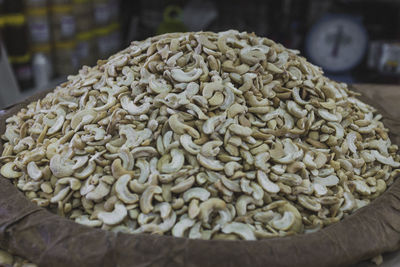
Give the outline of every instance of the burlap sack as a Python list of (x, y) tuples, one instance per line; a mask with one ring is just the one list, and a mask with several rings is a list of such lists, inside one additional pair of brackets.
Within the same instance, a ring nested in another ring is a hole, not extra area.
[[(346, 266), (374, 256), (383, 252), (394, 251), (400, 247), (400, 178), (385, 193), (371, 204), (359, 210), (342, 221), (311, 234), (255, 241), (215, 241), (193, 240), (163, 236), (142, 234), (138, 235), (119, 234), (83, 226), (53, 214), (33, 204), (5, 178), (0, 177), (0, 247), (7, 249), (42, 266), (54, 267), (87, 266), (184, 266), (188, 267), (197, 266), (205, 267), (210, 266), (253, 266)], [(384, 124), (391, 129), (393, 143), (400, 144), (400, 88), (392, 87), (356, 86), (356, 90), (364, 92), (363, 100), (375, 106), (384, 116)], [(0, 134), (5, 131), (5, 119), (15, 113), (29, 102), (44, 96), (44, 92), (8, 109), (5, 114), (0, 115)], [(2, 148), (0, 143), (0, 153)]]

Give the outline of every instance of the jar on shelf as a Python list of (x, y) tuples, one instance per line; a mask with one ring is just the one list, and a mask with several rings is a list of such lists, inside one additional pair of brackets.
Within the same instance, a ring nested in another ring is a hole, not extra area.
[(66, 41), (62, 42), (56, 42), (54, 47), (55, 49), (54, 68), (57, 75), (63, 75), (61, 76), (69, 75), (75, 73), (78, 69), (79, 64), (77, 55), (76, 50), (76, 42), (74, 41)]
[(72, 4), (72, 0), (49, 0), (50, 4), (53, 5), (68, 5)]
[(33, 79), (33, 75), (31, 61), (31, 55), (32, 54), (28, 53), (27, 54), (19, 56), (9, 56), (9, 61), (11, 64), (14, 74), (19, 85), (21, 91), (24, 91), (33, 87), (34, 84)]
[(29, 33), (30, 41), (32, 45), (41, 44), (48, 44), (51, 40), (51, 33), (49, 19), (49, 13), (47, 7), (40, 7), (36, 8), (31, 8), (27, 10), (27, 17)]
[(26, 55), (29, 51), (29, 41), (27, 25), (25, 14), (15, 13), (13, 14), (9, 14), (5, 15), (4, 20), (4, 25), (3, 34), (5, 46), (7, 50), (8, 55), (13, 56), (22, 56)]
[(34, 82), (36, 87), (40, 87), (44, 85), (46, 80), (52, 80), (54, 72), (53, 67), (53, 59), (52, 48), (50, 44), (40, 44), (38, 45), (33, 45), (31, 48), (32, 59), (33, 73)]
[(105, 26), (110, 23), (111, 19), (112, 11), (110, 8), (109, 1), (107, 0), (94, 0), (93, 5), (93, 9), (94, 23), (97, 27), (101, 26)]
[(78, 33), (82, 32), (86, 32), (92, 29), (93, 29), (93, 6), (91, 1), (89, 0), (74, 0), (73, 5), (73, 12), (75, 16), (76, 22), (76, 29)]
[(121, 37), (118, 23), (114, 23), (110, 25), (109, 26), (96, 29), (97, 43), (97, 47), (99, 55), (100, 56), (98, 57), (105, 58), (111, 55), (112, 53), (117, 51), (121, 44)]
[(31, 8), (43, 8), (47, 7), (47, 0), (25, 0), (25, 6), (28, 11)]
[(93, 31), (89, 31), (87, 32), (82, 32), (77, 34), (77, 43), (76, 50), (80, 65), (87, 65), (89, 66), (95, 64), (97, 56), (96, 50), (97, 52), (96, 44)]
[(4, 12), (8, 14), (23, 13), (25, 9), (25, 5), (24, 0), (4, 0), (4, 5), (3, 3), (4, 11)]
[(56, 42), (68, 40), (75, 38), (76, 32), (76, 24), (75, 17), (73, 13), (72, 5), (52, 5), (50, 9), (51, 9), (51, 23), (52, 27), (53, 39)]

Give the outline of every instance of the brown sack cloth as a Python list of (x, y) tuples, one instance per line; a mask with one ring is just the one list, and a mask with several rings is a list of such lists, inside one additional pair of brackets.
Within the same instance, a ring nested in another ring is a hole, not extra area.
[[(252, 266), (346, 266), (374, 256), (383, 252), (393, 251), (400, 248), (400, 178), (384, 194), (369, 205), (359, 210), (342, 221), (325, 228), (315, 233), (256, 241), (211, 241), (142, 234), (135, 235), (116, 233), (87, 227), (53, 214), (37, 206), (26, 199), (22, 193), (5, 178), (0, 177), (0, 247), (10, 251), (42, 266), (54, 267), (87, 266), (99, 267), (104, 266), (199, 266), (203, 267), (210, 266)], [(400, 144), (400, 87), (364, 86), (354, 86), (357, 91), (362, 91), (364, 95), (361, 99), (377, 108), (384, 116), (384, 124), (391, 129), (393, 143)], [(6, 114), (0, 116), (0, 134), (5, 131), (5, 119), (16, 112), (27, 103), (44, 96), (44, 92), (7, 110)], [(2, 148), (0, 143), (0, 153)]]

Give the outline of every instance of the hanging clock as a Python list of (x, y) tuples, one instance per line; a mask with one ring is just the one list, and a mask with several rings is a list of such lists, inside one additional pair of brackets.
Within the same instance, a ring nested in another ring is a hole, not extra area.
[(324, 71), (337, 73), (349, 71), (358, 65), (362, 60), (367, 49), (368, 38), (367, 33), (359, 18), (348, 15), (337, 14), (335, 15), (327, 15), (317, 22), (311, 29), (306, 38), (306, 54), (311, 61), (317, 65), (322, 67)]

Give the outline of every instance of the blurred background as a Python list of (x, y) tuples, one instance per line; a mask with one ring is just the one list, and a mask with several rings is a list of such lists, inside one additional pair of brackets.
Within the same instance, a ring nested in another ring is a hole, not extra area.
[(265, 36), (283, 44), (289, 48), (297, 49), (312, 62), (322, 67), (328, 77), (350, 83), (365, 83), (396, 84), (400, 83), (400, 0), (283, 0), (279, 1), (257, 0), (128, 0), (0, 0), (0, 38), (5, 49), (0, 56), (0, 100), (0, 106), (14, 101), (10, 98), (20, 98), (34, 93), (44, 88), (51, 88), (84, 65), (95, 65), (97, 60), (106, 58), (127, 45), (133, 40), (140, 40), (160, 33), (180, 31), (221, 31), (231, 29), (253, 32), (260, 36)]

